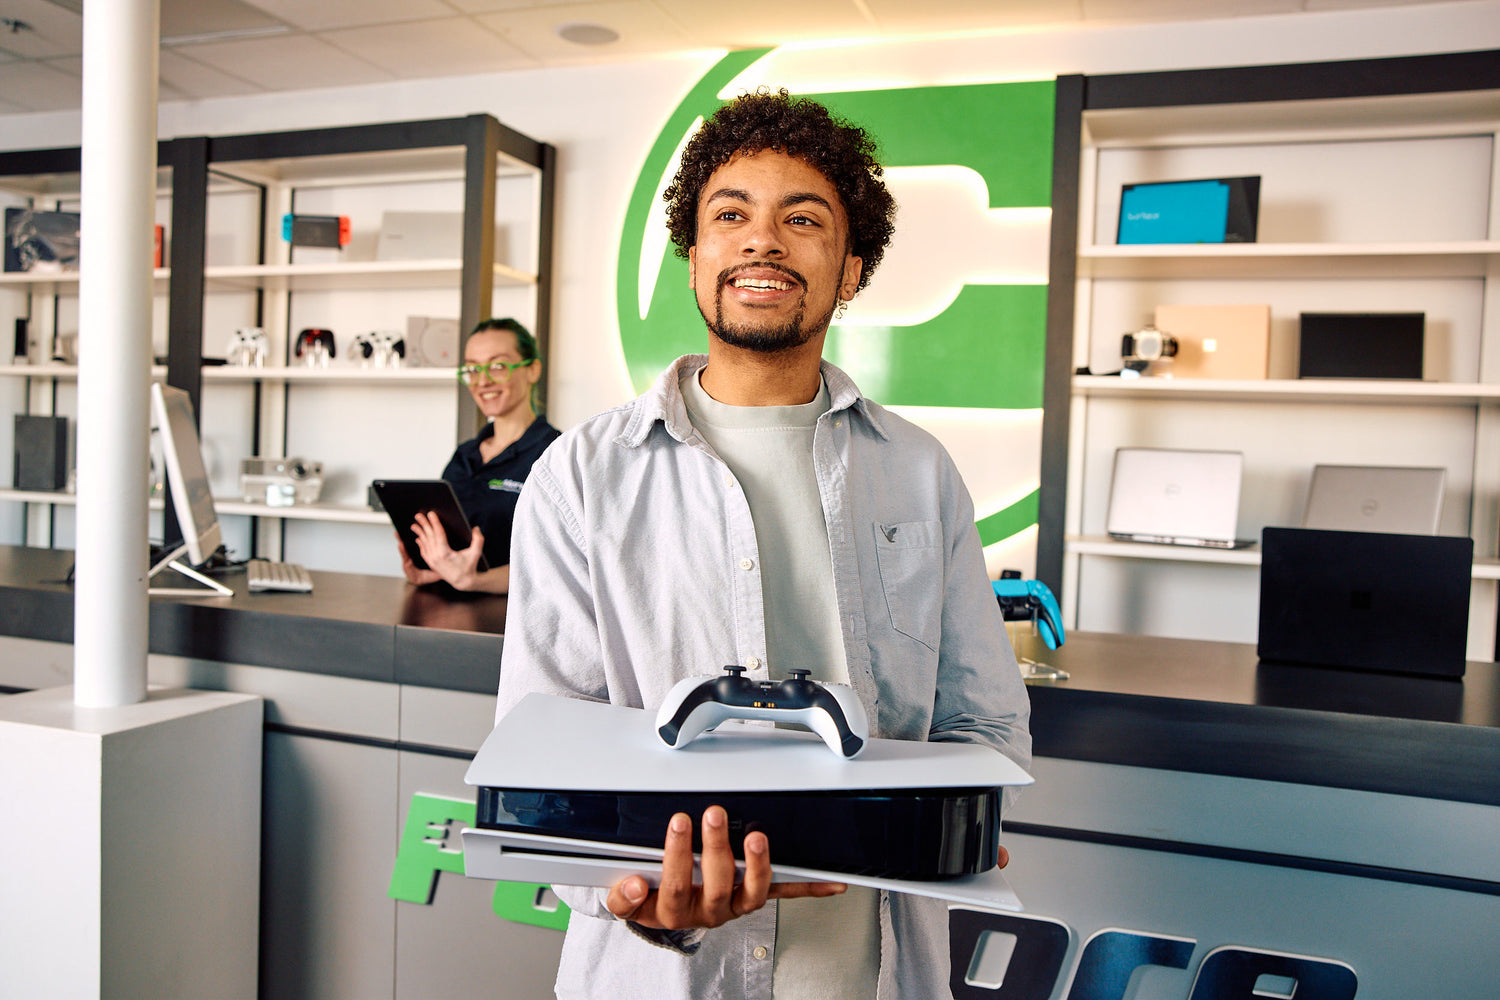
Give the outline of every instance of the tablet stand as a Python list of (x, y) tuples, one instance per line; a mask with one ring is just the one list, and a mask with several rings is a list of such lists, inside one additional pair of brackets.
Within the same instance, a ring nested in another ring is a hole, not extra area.
[(205, 588), (172, 588), (148, 586), (148, 594), (162, 596), (206, 596), (210, 594), (220, 596), (233, 596), (232, 589), (200, 573), (184, 563), (179, 561), (179, 557), (188, 551), (187, 545), (183, 544), (170, 551), (153, 565), (148, 572), (148, 581), (156, 577), (162, 570), (169, 568), (187, 577), (203, 584)]

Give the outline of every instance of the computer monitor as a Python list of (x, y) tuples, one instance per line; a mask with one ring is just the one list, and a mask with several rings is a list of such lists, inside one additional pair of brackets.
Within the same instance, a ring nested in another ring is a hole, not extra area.
[[(216, 593), (226, 596), (233, 594), (231, 589), (201, 574), (178, 560), (184, 552), (194, 566), (205, 562), (221, 543), (221, 532), (214, 507), (190, 396), (184, 390), (154, 382), (151, 388), (153, 421), (161, 436), (162, 450), (175, 513), (184, 538), (183, 544), (162, 557), (150, 570), (153, 578), (166, 567), (197, 581)], [(151, 587), (148, 592), (155, 594), (203, 595), (202, 589), (175, 589)]]

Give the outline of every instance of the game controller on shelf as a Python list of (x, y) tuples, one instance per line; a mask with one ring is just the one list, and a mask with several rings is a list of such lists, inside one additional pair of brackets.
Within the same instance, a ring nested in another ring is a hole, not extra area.
[(757, 719), (800, 724), (814, 731), (831, 750), (848, 760), (858, 756), (868, 740), (868, 722), (862, 705), (851, 686), (839, 684), (823, 684), (809, 679), (810, 670), (792, 670), (790, 678), (782, 681), (757, 681), (744, 676), (745, 667), (730, 664), (719, 677), (688, 677), (674, 685), (658, 711), (655, 723), (658, 736), (667, 746), (677, 750), (728, 719)]
[(1013, 571), (1006, 571), (1002, 578), (992, 582), (994, 592), (1002, 610), (1003, 619), (1011, 621), (1033, 619), (1047, 648), (1056, 649), (1065, 642), (1061, 611), (1050, 589), (1039, 580), (1023, 580)]

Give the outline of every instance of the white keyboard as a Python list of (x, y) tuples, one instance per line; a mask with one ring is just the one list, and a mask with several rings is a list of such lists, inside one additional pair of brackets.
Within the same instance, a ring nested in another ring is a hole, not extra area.
[(251, 592), (272, 591), (312, 592), (312, 580), (306, 569), (299, 564), (273, 561), (264, 559), (252, 558), (246, 564), (248, 588)]

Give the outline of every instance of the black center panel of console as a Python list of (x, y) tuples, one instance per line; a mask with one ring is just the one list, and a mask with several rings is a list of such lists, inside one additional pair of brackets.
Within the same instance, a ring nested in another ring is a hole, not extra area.
[(743, 858), (743, 836), (758, 829), (768, 836), (773, 864), (874, 877), (900, 879), (940, 879), (986, 872), (998, 863), (1001, 802), (1000, 789), (962, 788), (881, 789), (828, 792), (632, 793), (511, 789), (480, 786), (477, 794), (477, 827), (653, 848), (662, 847), (670, 817), (680, 811), (694, 817), (694, 851), (701, 851), (697, 819), (708, 806), (718, 803), (729, 813), (731, 847), (736, 857)]

